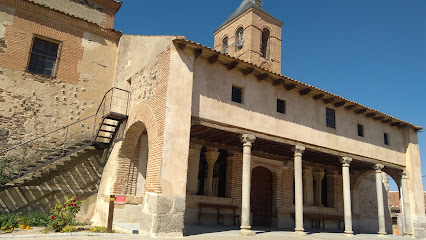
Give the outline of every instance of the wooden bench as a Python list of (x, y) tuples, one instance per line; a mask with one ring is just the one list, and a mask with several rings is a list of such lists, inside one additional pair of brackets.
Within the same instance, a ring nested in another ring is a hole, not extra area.
[[(332, 215), (324, 214), (304, 213), (304, 219), (310, 219), (311, 221), (311, 228), (324, 229), (325, 229), (325, 226), (324, 221), (327, 220), (338, 221), (338, 229), (343, 229), (344, 227), (344, 217), (342, 216)], [(293, 219), (295, 216), (295, 215), (293, 212), (292, 215)]]
[[(204, 215), (217, 215), (217, 224), (220, 225), (224, 225), (224, 216), (232, 216), (233, 220), (233, 224), (235, 227), (236, 223), (240, 223), (240, 216), (236, 214), (236, 210), (238, 209), (238, 206), (232, 205), (212, 204), (206, 203), (198, 203), (199, 211), (199, 215), (198, 224), (200, 224), (201, 220)], [(212, 209), (217, 210), (214, 212), (207, 212), (202, 210), (204, 209)], [(220, 211), (223, 210), (232, 210), (232, 213), (228, 212)]]

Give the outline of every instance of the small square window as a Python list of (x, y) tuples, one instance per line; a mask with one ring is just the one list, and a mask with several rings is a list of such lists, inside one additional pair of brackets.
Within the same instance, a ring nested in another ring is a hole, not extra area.
[(38, 37), (34, 37), (33, 42), (32, 48), (30, 53), (30, 57), (28, 67), (28, 71), (34, 73), (46, 76), (53, 77), (55, 73), (55, 67), (57, 62), (59, 46), (59, 43), (53, 41), (48, 41)]
[(278, 113), (282, 113), (285, 114), (286, 112), (286, 102), (285, 100), (277, 99), (277, 111)]
[(388, 133), (384, 133), (384, 144), (386, 145), (390, 145), (389, 133), (388, 135)]
[(335, 128), (335, 110), (328, 108), (326, 108), (326, 123), (327, 127)]
[(233, 86), (232, 87), (232, 100), (233, 102), (242, 103), (243, 99), (243, 89), (241, 87)]
[(363, 137), (364, 137), (364, 126), (359, 124), (357, 125), (358, 135), (358, 136)]

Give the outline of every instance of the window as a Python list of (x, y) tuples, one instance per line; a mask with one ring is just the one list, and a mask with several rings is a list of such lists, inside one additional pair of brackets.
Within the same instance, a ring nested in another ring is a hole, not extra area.
[(357, 126), (358, 136), (363, 137), (364, 137), (364, 129), (363, 125), (358, 124)]
[(277, 111), (278, 113), (282, 113), (285, 114), (286, 112), (286, 104), (285, 100), (277, 99)]
[(386, 145), (390, 145), (389, 133), (388, 135), (388, 133), (384, 133), (384, 144)]
[(233, 86), (232, 87), (232, 100), (233, 102), (242, 103), (243, 99), (243, 89), (241, 87)]
[(326, 109), (326, 123), (327, 127), (335, 128), (335, 110), (327, 108)]
[(228, 43), (228, 37), (225, 37), (222, 42), (222, 52), (226, 54), (228, 54), (228, 46), (229, 48)]
[(238, 29), (236, 33), (236, 51), (241, 50), (243, 48), (244, 40), (244, 31), (242, 27), (238, 28)]
[(46, 76), (53, 77), (55, 74), (55, 67), (57, 62), (59, 46), (59, 42), (55, 42), (54, 40), (50, 41), (45, 40), (38, 37), (34, 37), (32, 48), (30, 54), (30, 58), (28, 67), (28, 71), (33, 73), (40, 74)]
[(263, 58), (267, 58), (268, 40), (269, 42), (270, 33), (269, 29), (265, 28), (262, 33), (261, 46), (261, 54)]

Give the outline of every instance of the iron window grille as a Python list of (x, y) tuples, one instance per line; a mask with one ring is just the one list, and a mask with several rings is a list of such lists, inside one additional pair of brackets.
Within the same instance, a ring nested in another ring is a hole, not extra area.
[(335, 128), (335, 110), (328, 108), (326, 108), (326, 123), (327, 127), (334, 128)]
[(277, 99), (277, 112), (280, 113), (285, 114), (286, 112), (286, 104), (285, 100), (279, 99)]
[(358, 135), (358, 136), (363, 137), (364, 137), (364, 126), (359, 124), (357, 125)]
[(58, 60), (58, 54), (60, 45), (59, 42), (54, 42), (54, 40), (50, 41), (43, 39), (39, 37), (34, 37), (28, 65), (28, 71), (34, 73), (50, 77), (54, 77), (56, 73), (56, 68)]
[(242, 103), (243, 99), (243, 89), (241, 87), (233, 86), (232, 87), (232, 100), (233, 102)]
[(384, 133), (384, 144), (386, 145), (390, 145), (389, 133), (388, 135), (388, 133)]

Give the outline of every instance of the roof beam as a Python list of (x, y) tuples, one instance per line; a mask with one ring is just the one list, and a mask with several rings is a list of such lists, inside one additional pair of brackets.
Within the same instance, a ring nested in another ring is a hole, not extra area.
[(272, 84), (274, 85), (272, 86), (277, 86), (282, 84), (283, 82), (284, 84), (284, 79), (281, 78), (273, 80)]
[(290, 83), (288, 84), (284, 84), (284, 88), (289, 91), (297, 87), (297, 84), (295, 83)]
[(213, 55), (208, 58), (208, 62), (211, 64), (213, 64), (218, 61), (219, 55), (220, 54), (215, 54)]
[(355, 110), (356, 115), (357, 114), (362, 114), (366, 112), (368, 110), (364, 108), (365, 109), (361, 109)]
[(252, 67), (248, 67), (250, 68), (240, 69), (240, 70), (243, 74), (245, 76), (252, 74), (254, 72), (254, 68)]
[(325, 94), (321, 94), (323, 93), (315, 95), (313, 97), (314, 100), (318, 100), (324, 98), (325, 96)]
[(392, 121), (392, 119), (386, 119), (382, 120), (382, 123), (391, 123)]
[(186, 42), (181, 42), (179, 44), (178, 42), (178, 47), (181, 51), (182, 50), (186, 47)]
[(383, 120), (384, 118), (384, 116), (378, 116), (373, 118), (375, 120)]
[(310, 88), (307, 88), (300, 90), (299, 93), (302, 97), (303, 96), (308, 94), (313, 90)]
[(349, 111), (350, 110), (351, 110), (355, 109), (356, 105), (352, 105), (354, 104), (347, 106), (344, 108)]
[(378, 114), (371, 112), (369, 113), (368, 114), (367, 112), (366, 117), (370, 118), (375, 116)]
[(230, 70), (231, 70), (238, 66), (238, 61), (233, 61), (227, 64), (226, 65), (227, 69)]
[(267, 73), (262, 73), (264, 74), (260, 74), (256, 76), (258, 81), (262, 81), (268, 78), (269, 76), (269, 74)]
[(197, 58), (202, 54), (203, 50), (204, 49), (198, 48), (194, 50), (194, 52), (195, 60)]
[(334, 97), (330, 97), (330, 98), (323, 99), (322, 101), (326, 104), (332, 103), (336, 100), (335, 99)]
[(336, 107), (341, 107), (345, 105), (347, 103), (345, 101), (341, 101), (336, 103), (333, 105)]

